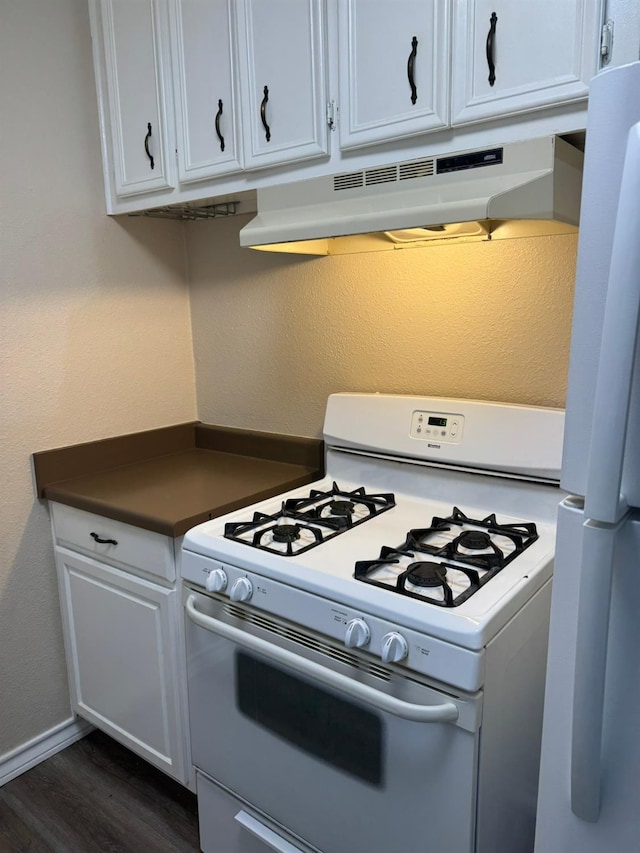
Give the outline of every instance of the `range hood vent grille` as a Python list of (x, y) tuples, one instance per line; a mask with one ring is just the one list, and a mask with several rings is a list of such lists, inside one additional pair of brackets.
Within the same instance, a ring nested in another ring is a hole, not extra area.
[(392, 165), (383, 167), (373, 168), (365, 172), (365, 181), (366, 185), (374, 185), (395, 182), (398, 180), (398, 172), (397, 167)]
[(338, 175), (333, 177), (333, 187), (334, 191), (353, 189), (358, 189), (363, 187), (429, 177), (434, 174), (434, 159), (425, 159), (427, 160), (412, 161), (400, 164), (373, 168), (366, 170)]
[(334, 191), (346, 190), (349, 189), (360, 188), (364, 186), (364, 172), (356, 172), (334, 176)]
[(429, 177), (433, 176), (434, 172), (434, 159), (415, 161), (402, 164), (399, 167), (399, 180), (406, 180)]

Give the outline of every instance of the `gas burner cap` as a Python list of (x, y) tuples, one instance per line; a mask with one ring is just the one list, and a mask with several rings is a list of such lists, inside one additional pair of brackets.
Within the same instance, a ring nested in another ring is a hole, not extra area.
[(429, 587), (433, 587), (442, 586), (446, 579), (447, 569), (438, 563), (426, 562), (415, 562), (410, 564), (407, 569), (407, 580), (416, 586)]
[(300, 525), (296, 524), (279, 524), (274, 527), (272, 531), (273, 540), (277, 542), (292, 542), (300, 538)]
[(353, 502), (348, 500), (332, 500), (328, 505), (331, 513), (340, 516), (347, 516), (352, 515), (355, 509), (355, 506)]
[(467, 530), (458, 537), (457, 544), (460, 546), (473, 550), (483, 550), (491, 547), (491, 538), (488, 533), (483, 531), (471, 530)]

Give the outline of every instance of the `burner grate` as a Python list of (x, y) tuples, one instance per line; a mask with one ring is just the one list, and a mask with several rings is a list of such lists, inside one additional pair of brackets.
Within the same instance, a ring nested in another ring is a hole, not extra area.
[(280, 511), (271, 515), (255, 511), (252, 520), (225, 523), (224, 537), (270, 552), (287, 557), (299, 555), (351, 528), (370, 519), (395, 506), (395, 497), (392, 493), (368, 495), (362, 486), (352, 491), (344, 491), (334, 482), (330, 491), (311, 490), (307, 497), (289, 499), (284, 502)]
[[(499, 524), (494, 513), (480, 520), (469, 517), (457, 507), (454, 507), (451, 515), (446, 518), (433, 517), (430, 528), (410, 530), (402, 549), (423, 553), (487, 570), (504, 567), (521, 553), (538, 538), (536, 526), (532, 523)], [(461, 532), (450, 540), (440, 544), (433, 544), (428, 540), (453, 530), (457, 526), (461, 528)]]
[[(454, 607), (466, 600), (534, 542), (539, 537), (534, 523), (499, 524), (494, 513), (480, 520), (469, 517), (455, 506), (449, 518), (433, 517), (430, 527), (409, 530), (403, 544), (398, 548), (383, 546), (378, 559), (355, 562), (354, 577), (358, 580), (442, 607)], [(430, 561), (419, 559), (422, 555), (441, 559)], [(461, 529), (456, 535), (456, 527)]]
[(342, 491), (334, 481), (331, 491), (321, 491), (312, 489), (308, 497), (290, 499), (285, 502), (286, 509), (294, 512), (306, 518), (324, 522), (329, 519), (343, 519), (346, 527), (352, 527), (369, 519), (394, 506), (395, 498), (392, 493), (367, 495), (364, 488), (360, 487), (352, 491)]
[[(473, 569), (443, 562), (429, 564), (425, 561), (414, 562), (416, 554), (414, 552), (383, 546), (378, 560), (357, 561), (355, 565), (354, 577), (359, 580), (386, 590), (442, 607), (452, 608), (459, 605), (477, 591), (486, 581), (486, 575), (481, 579), (477, 571)], [(371, 574), (381, 567), (400, 566), (403, 559), (410, 562), (407, 568), (398, 572), (393, 580), (378, 580)], [(466, 578), (465, 588), (457, 593), (448, 578), (447, 570), (454, 570)], [(427, 566), (428, 564), (434, 567), (430, 573), (429, 584), (425, 583), (418, 566)], [(438, 589), (442, 596), (442, 600), (432, 595), (425, 596), (416, 589), (427, 589), (431, 592)], [(415, 592), (411, 586), (415, 585)], [(412, 574), (418, 577), (412, 578)]]

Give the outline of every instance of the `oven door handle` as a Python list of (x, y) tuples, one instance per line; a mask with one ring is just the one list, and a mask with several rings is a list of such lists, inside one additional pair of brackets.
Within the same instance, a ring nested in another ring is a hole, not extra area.
[(426, 723), (455, 722), (459, 716), (458, 707), (452, 701), (430, 706), (409, 703), (386, 694), (289, 651), (235, 627), (219, 621), (197, 610), (196, 606), (197, 598), (191, 593), (186, 600), (186, 611), (188, 616), (194, 623), (207, 630), (225, 638), (244, 648), (262, 655), (272, 661), (349, 695), (353, 698), (388, 713), (407, 720)]

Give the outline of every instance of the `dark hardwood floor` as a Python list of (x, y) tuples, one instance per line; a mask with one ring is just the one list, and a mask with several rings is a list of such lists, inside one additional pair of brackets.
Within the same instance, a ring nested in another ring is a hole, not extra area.
[(99, 853), (191, 853), (199, 850), (196, 796), (100, 732), (95, 731), (86, 737), (0, 788), (0, 853)]

